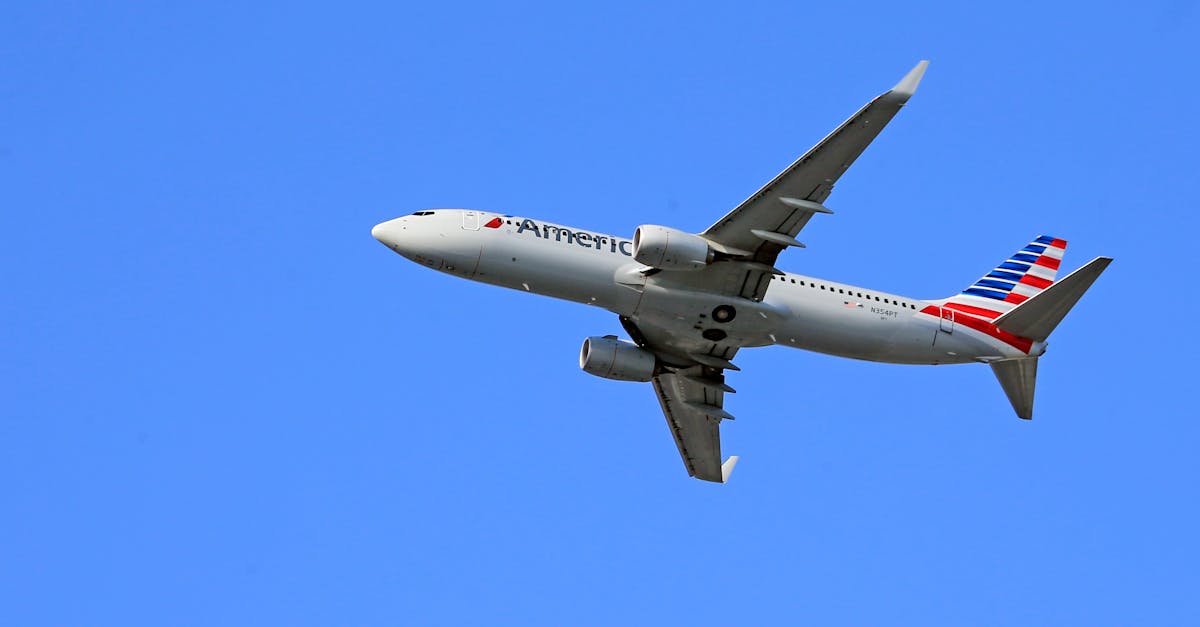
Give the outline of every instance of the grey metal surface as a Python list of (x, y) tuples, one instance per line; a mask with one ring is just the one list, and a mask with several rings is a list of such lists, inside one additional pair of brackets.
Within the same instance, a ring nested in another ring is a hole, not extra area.
[[(704, 367), (697, 366), (674, 374), (663, 374), (655, 377), (653, 384), (667, 423), (689, 475), (707, 481), (723, 483), (720, 436), (719, 429), (721, 421), (728, 415), (723, 410), (724, 393), (718, 388), (695, 381), (693, 377), (708, 376), (703, 374)], [(717, 372), (715, 381), (722, 380)]]
[(1004, 315), (996, 319), (995, 324), (999, 328), (1019, 336), (1044, 342), (1070, 310), (1112, 261), (1110, 257), (1098, 257), (1047, 288), (1043, 291)]
[(820, 204), (828, 197), (837, 181), (913, 94), (927, 66), (928, 61), (921, 61), (892, 89), (871, 101), (820, 142), (737, 207), (706, 230), (703, 235), (724, 245), (755, 252), (755, 259), (773, 265), (784, 246), (762, 240), (751, 233), (752, 229), (782, 233), (794, 238), (816, 212), (824, 212)]
[(1038, 357), (1028, 358), (994, 362), (989, 365), (1004, 391), (1018, 417), (1028, 420), (1032, 419), (1037, 370)]

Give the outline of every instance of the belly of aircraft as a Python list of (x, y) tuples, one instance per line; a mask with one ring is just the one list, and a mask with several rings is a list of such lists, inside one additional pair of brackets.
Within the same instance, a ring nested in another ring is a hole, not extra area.
[(782, 321), (783, 313), (772, 306), (743, 299), (658, 285), (651, 281), (643, 287), (641, 296), (630, 316), (643, 332), (664, 338), (674, 351), (683, 354), (712, 354), (719, 347), (748, 347), (773, 345), (772, 333)]

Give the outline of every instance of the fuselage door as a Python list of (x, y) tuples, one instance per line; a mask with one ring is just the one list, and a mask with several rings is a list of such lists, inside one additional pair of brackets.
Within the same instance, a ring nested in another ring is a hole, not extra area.
[(475, 211), (465, 211), (463, 214), (463, 224), (462, 228), (465, 230), (475, 231), (479, 229), (479, 213)]
[(954, 310), (941, 307), (940, 310), (940, 314), (939, 331), (947, 333), (952, 333), (954, 328)]

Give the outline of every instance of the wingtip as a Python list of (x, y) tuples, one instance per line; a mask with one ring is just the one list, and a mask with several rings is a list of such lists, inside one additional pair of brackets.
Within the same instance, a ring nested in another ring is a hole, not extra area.
[(914, 94), (928, 66), (928, 60), (921, 60), (915, 67), (906, 74), (904, 78), (893, 87), (890, 91), (891, 95), (898, 97), (903, 100), (906, 100)]
[(722, 483), (727, 482), (735, 467), (739, 459), (739, 456), (731, 456), (721, 465), (722, 477)]

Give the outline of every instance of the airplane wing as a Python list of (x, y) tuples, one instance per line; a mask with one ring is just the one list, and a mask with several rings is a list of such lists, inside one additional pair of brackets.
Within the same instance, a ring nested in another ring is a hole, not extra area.
[(894, 87), (870, 102), (781, 173), (703, 233), (706, 238), (730, 249), (754, 253), (755, 262), (773, 266), (779, 253), (787, 247), (800, 244), (793, 239), (815, 213), (830, 213), (821, 203), (830, 195), (835, 183), (914, 93), (929, 62), (921, 61)]
[(653, 378), (653, 385), (669, 427), (689, 475), (707, 481), (722, 483), (727, 480), (737, 460), (736, 456), (722, 464), (719, 428), (721, 420), (733, 418), (722, 409), (725, 385), (719, 372), (705, 376), (703, 367), (698, 366), (673, 373), (663, 373)]
[[(928, 64), (922, 60), (892, 89), (877, 97), (740, 205), (702, 234), (722, 256), (700, 271), (654, 271), (646, 274), (646, 286), (727, 295), (761, 302), (778, 270), (773, 267), (780, 252), (790, 246), (804, 246), (794, 239), (815, 213), (831, 213), (822, 205), (841, 176), (913, 94)], [(724, 393), (733, 391), (724, 382), (723, 370), (737, 368), (730, 362), (739, 346), (718, 341), (703, 341), (676, 333), (669, 324), (662, 326), (621, 318), (636, 343), (658, 353), (671, 355), (691, 365), (663, 372), (653, 378), (655, 391), (688, 473), (704, 481), (725, 482), (738, 458), (732, 457), (722, 464), (719, 427), (722, 420), (734, 418), (723, 409)]]

